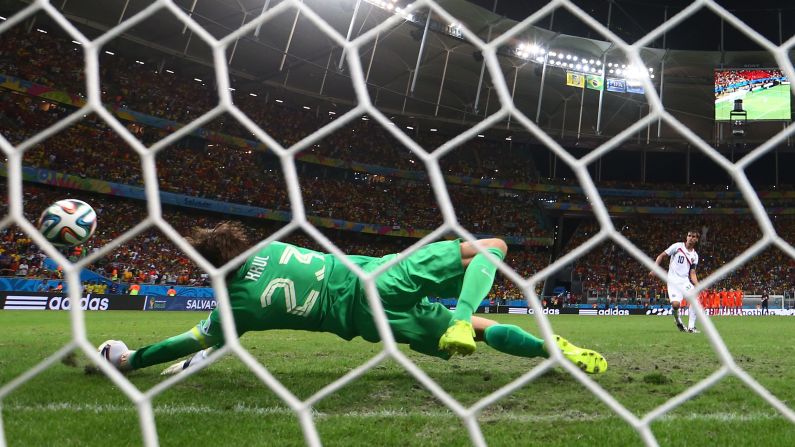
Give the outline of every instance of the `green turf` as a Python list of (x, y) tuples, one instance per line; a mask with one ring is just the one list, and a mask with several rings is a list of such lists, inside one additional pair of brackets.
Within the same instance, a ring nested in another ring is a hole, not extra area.
[[(765, 90), (747, 93), (743, 99), (743, 107), (748, 113), (747, 120), (791, 120), (791, 108), (790, 104), (791, 92), (789, 85), (778, 85)], [(733, 101), (723, 101), (715, 105), (715, 120), (729, 120), (729, 113), (733, 109), (734, 105)]]
[[(634, 414), (641, 416), (719, 369), (719, 362), (705, 336), (678, 333), (670, 318), (552, 316), (553, 329), (576, 343), (604, 352), (610, 364), (608, 373), (595, 377), (595, 381)], [(162, 446), (208, 445), (304, 445), (300, 424), (288, 407), (236, 359), (229, 357), (173, 387), (154, 399), (158, 435)], [(64, 446), (139, 445), (141, 438), (137, 414), (132, 403), (103, 375), (85, 375), (79, 370), (58, 363), (14, 391), (2, 401), (2, 420), (8, 446), (53, 445)], [(315, 406), (315, 420), (323, 445), (467, 445), (469, 438), (463, 423), (396, 363), (389, 359)], [(643, 445), (639, 434), (573, 378), (557, 368), (487, 408), (479, 418), (487, 443), (500, 446)], [(651, 425), (660, 445), (791, 445), (795, 427), (734, 377), (729, 377)], [(345, 342), (331, 335), (285, 331), (246, 334), (242, 344), (300, 399), (306, 398), (379, 352), (380, 345), (359, 341)], [(780, 399), (791, 404), (795, 398), (795, 371), (791, 348), (795, 325), (788, 317), (722, 317), (714, 320), (737, 363)], [(475, 355), (447, 362), (410, 353), (411, 358), (463, 405), (470, 405), (522, 375), (540, 362), (506, 356), (480, 344)], [(68, 313), (62, 312), (24, 312), (4, 311), (0, 313), (0, 388), (58, 348), (70, 337)], [(92, 343), (119, 337), (134, 346), (184, 331), (205, 315), (197, 313), (157, 312), (96, 312), (85, 315)], [(144, 391), (160, 381), (159, 367), (129, 374), (131, 382)], [(535, 330), (534, 320), (529, 316), (501, 315), (499, 320)]]

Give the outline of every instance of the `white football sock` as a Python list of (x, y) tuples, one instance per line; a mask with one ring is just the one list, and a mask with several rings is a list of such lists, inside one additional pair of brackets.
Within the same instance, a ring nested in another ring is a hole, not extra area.
[(696, 312), (694, 310), (689, 313), (688, 325), (688, 329), (694, 329), (695, 327), (696, 322), (697, 318)]

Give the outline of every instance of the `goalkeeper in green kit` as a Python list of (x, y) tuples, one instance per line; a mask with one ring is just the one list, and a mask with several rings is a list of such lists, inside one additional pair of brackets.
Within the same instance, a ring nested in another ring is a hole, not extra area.
[[(513, 325), (502, 324), (472, 315), (492, 287), (497, 268), (470, 243), (455, 240), (432, 243), (420, 249), (377, 277), (376, 285), (389, 325), (397, 342), (409, 345), (412, 350), (444, 359), (474, 353), (478, 339), (500, 352), (523, 357), (549, 357), (542, 340)], [(272, 242), (250, 257), (240, 268), (231, 272), (226, 278), (229, 297), (238, 334), (273, 329), (290, 329), (333, 333), (348, 341), (358, 336), (370, 342), (381, 341), (360, 279), (334, 256), (279, 242)], [(193, 356), (166, 369), (163, 374), (173, 374), (203, 361), (212, 349), (224, 343), (219, 312), (217, 308), (195, 327), (184, 333), (133, 351), (121, 342), (110, 340), (99, 346), (100, 353), (122, 372), (173, 361), (189, 355)], [(212, 230), (196, 228), (188, 241), (213, 265), (223, 265), (251, 246), (241, 225), (225, 221)], [(602, 373), (608, 368), (604, 357), (592, 350), (579, 348), (556, 335), (556, 343), (566, 357), (587, 373)], [(374, 271), (397, 256), (372, 257), (351, 255), (346, 258), (366, 272)], [(477, 244), (502, 261), (508, 247), (501, 239), (482, 239)], [(456, 309), (452, 312), (441, 304), (429, 302), (428, 297), (459, 297)]]

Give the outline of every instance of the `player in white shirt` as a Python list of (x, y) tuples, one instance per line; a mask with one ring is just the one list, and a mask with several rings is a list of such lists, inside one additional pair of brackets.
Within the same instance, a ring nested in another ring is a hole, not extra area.
[[(667, 288), (670, 302), (672, 306), (676, 324), (680, 331), (695, 333), (700, 332), (695, 328), (696, 318), (695, 312), (690, 312), (687, 330), (683, 325), (679, 312), (680, 306), (685, 294), (698, 284), (698, 279), (696, 275), (696, 269), (699, 258), (695, 248), (699, 240), (699, 231), (688, 231), (685, 242), (676, 242), (658, 255), (655, 262), (660, 266), (666, 257), (671, 257), (669, 264), (667, 280)], [(650, 272), (650, 276), (654, 276), (654, 272)]]

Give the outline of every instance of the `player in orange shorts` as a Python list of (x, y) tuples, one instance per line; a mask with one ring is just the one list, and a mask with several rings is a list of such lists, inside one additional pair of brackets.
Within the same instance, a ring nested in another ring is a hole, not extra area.
[(736, 291), (735, 300), (735, 305), (738, 316), (743, 314), (743, 304), (744, 292), (739, 287)]
[(733, 288), (730, 288), (725, 295), (721, 295), (721, 300), (722, 310), (721, 315), (731, 315), (731, 310), (734, 306), (734, 300), (735, 292)]
[(706, 289), (700, 292), (698, 298), (699, 302), (701, 306), (705, 311), (706, 313), (708, 299), (709, 295), (709, 291), (710, 290)]
[(728, 302), (729, 291), (727, 291), (724, 287), (719, 294), (719, 300), (717, 304), (716, 302), (717, 315), (722, 315), (721, 308), (724, 304)]
[(711, 314), (713, 315), (717, 314), (717, 309), (719, 308), (721, 299), (721, 293), (725, 293), (725, 289), (722, 291), (715, 291), (713, 295), (712, 296), (710, 304)]

